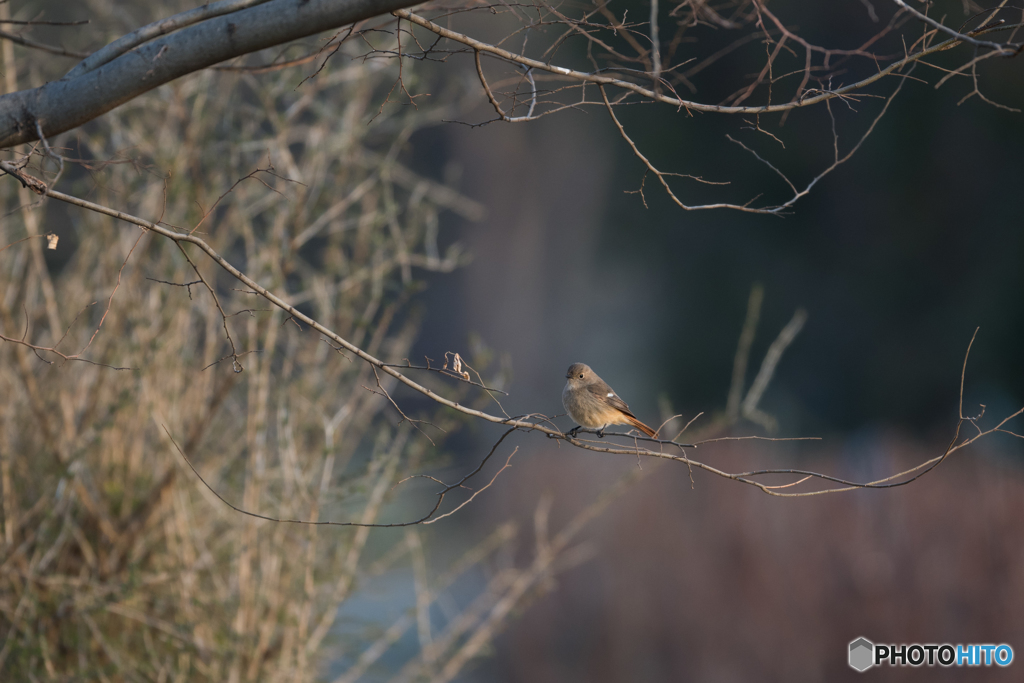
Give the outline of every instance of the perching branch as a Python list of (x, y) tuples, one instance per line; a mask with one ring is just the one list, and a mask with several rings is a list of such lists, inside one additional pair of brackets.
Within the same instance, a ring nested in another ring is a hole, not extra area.
[[(411, 389), (439, 404), (461, 413), (508, 428), (476, 468), (454, 484), (444, 484), (433, 509), (417, 520), (373, 526), (404, 526), (428, 522), (437, 515), (446, 494), (465, 485), (468, 480), (480, 473), (502, 442), (515, 431), (538, 432), (550, 438), (590, 451), (676, 461), (727, 479), (753, 486), (772, 496), (795, 497), (819, 495), (863, 488), (889, 488), (908, 484), (936, 467), (951, 454), (994, 432), (1013, 433), (1003, 428), (1007, 422), (1024, 413), (1024, 408), (1004, 419), (993, 428), (984, 431), (976, 424), (982, 415), (973, 418), (962, 415), (962, 386), (967, 360), (966, 355), (961, 378), (960, 417), (952, 440), (943, 454), (912, 468), (875, 481), (859, 483), (816, 472), (783, 468), (769, 468), (745, 472), (731, 473), (684, 455), (686, 449), (724, 440), (766, 439), (771, 440), (806, 440), (802, 439), (768, 439), (764, 437), (722, 437), (691, 443), (638, 436), (627, 433), (606, 434), (611, 437), (627, 437), (633, 442), (631, 448), (612, 443), (606, 446), (594, 441), (571, 436), (554, 426), (549, 417), (535, 414), (512, 417), (501, 417), (459, 404), (425, 387), (398, 371), (399, 366), (383, 362), (300, 311), (232, 265), (196, 234), (181, 232), (117, 210), (49, 189), (44, 186), (43, 194), (47, 197), (128, 222), (171, 240), (184, 252), (185, 243), (196, 246), (224, 270), (295, 320), (304, 323), (345, 350), (357, 356), (370, 365), (374, 373), (385, 373)], [(799, 310), (771, 347), (745, 403), (756, 404), (783, 351), (796, 335), (803, 323), (803, 314)], [(773, 475), (797, 476), (801, 479), (781, 485), (788, 488), (810, 480), (832, 482), (840, 486), (807, 491), (781, 492), (779, 486), (766, 484), (758, 478)], [(38, 188), (41, 183), (10, 162), (0, 161), (0, 170), (17, 178), (27, 187)], [(236, 511), (259, 518), (292, 523), (308, 523), (301, 520), (281, 520), (236, 507), (211, 488), (213, 492)], [(968, 422), (975, 426), (978, 434), (959, 442), (960, 428)], [(355, 526), (361, 523), (310, 521), (309, 524)], [(666, 446), (681, 453), (677, 455), (663, 451)]]

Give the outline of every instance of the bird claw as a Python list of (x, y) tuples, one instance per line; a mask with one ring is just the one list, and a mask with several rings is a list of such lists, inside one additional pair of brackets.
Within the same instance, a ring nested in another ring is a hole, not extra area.
[(582, 427), (578, 426), (570, 430), (567, 434), (570, 438), (575, 438), (578, 431), (578, 430)]

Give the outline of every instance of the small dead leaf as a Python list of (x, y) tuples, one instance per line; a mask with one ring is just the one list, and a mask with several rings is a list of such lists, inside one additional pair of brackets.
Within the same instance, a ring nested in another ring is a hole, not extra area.
[(53, 233), (47, 233), (45, 236), (47, 240), (47, 248), (50, 250), (56, 250), (59, 238), (59, 236)]

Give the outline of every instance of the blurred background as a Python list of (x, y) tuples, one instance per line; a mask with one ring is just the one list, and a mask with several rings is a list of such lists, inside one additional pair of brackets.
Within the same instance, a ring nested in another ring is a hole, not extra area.
[[(794, 466), (863, 481), (883, 477), (941, 454), (955, 433), (963, 358), (978, 327), (964, 379), (963, 410), (987, 427), (1024, 406), (1024, 285), (1021, 186), (1022, 114), (964, 97), (971, 86), (910, 80), (857, 154), (825, 178), (784, 217), (717, 211), (685, 212), (668, 201), (601, 109), (570, 110), (526, 124), (462, 125), (494, 118), (467, 59), (417, 66), (415, 86), (434, 95), (421, 112), (396, 101), (369, 122), (392, 82), (353, 72), (361, 54), (355, 49), (331, 66), (321, 96), (352, 104), (336, 119), (360, 131), (362, 172), (322, 171), (323, 195), (357, 184), (390, 152), (410, 173), (456, 190), (465, 202), (447, 205), (438, 191), (402, 218), (413, 248), (454, 256), (413, 270), (425, 289), (413, 292), (395, 264), (379, 304), (402, 300), (398, 320), (418, 326), (414, 334), (395, 324), (389, 360), (439, 358), (454, 350), (505, 379), (504, 410), (560, 415), (565, 368), (575, 361), (589, 363), (649, 425), (680, 413), (684, 422), (704, 412), (691, 429), (765, 436), (762, 426), (745, 421), (722, 427), (736, 350), (752, 286), (763, 286), (764, 300), (745, 381), (749, 385), (769, 345), (798, 308), (807, 310), (807, 323), (783, 357), (759, 406), (778, 421), (776, 436), (822, 438), (803, 442), (728, 442), (699, 447), (694, 457), (729, 471)], [(502, 444), (501, 461), (518, 446), (510, 467), (469, 508), (415, 535), (384, 528), (354, 541), (348, 531), (321, 530), (316, 589), (293, 567), (295, 596), (335, 596), (333, 574), (362, 542), (369, 570), (353, 571), (317, 675), (327, 680), (594, 681), (853, 681), (846, 645), (860, 635), (879, 643), (1007, 643), (1024, 654), (1024, 530), (1024, 439), (992, 434), (907, 487), (787, 500), (683, 467), (573, 449), (517, 433)], [(763, 140), (735, 119), (639, 104), (618, 114), (639, 148), (664, 170), (732, 181), (738, 202), (763, 193), (768, 201), (786, 201), (786, 186), (724, 137), (756, 140), (800, 188), (823, 170), (833, 157), (828, 112), (815, 109), (759, 121), (785, 145)], [(350, 504), (374, 486), (377, 454), (407, 438), (418, 450), (397, 471), (454, 478), (476, 465), (503, 431), (479, 422), (443, 423), (452, 433), (435, 445), (407, 428), (381, 403), (367, 414), (332, 482), (340, 489), (323, 500), (323, 515), (369, 509)], [(330, 382), (367, 382), (304, 340), (281, 348), (307, 361), (270, 363), (271, 405), (289, 405), (288, 420), (308, 420), (308, 488), (317, 489), (331, 435), (311, 436), (335, 409)], [(252, 541), (240, 533), (205, 569), (228, 607), (213, 639), (236, 644), (220, 669), (176, 669), (210, 677), (235, 670), (285, 678), (289, 636), (266, 636), (268, 674), (244, 657), (264, 636), (238, 627), (238, 556)], [(773, 2), (773, 11), (817, 44), (853, 47), (887, 21), (893, 8), (848, 1), (839, 7)], [(343, 309), (373, 303), (369, 285), (343, 300), (323, 295), (316, 278), (348, 261), (310, 256), (309, 249), (355, 255), (346, 227), (290, 257), (307, 259), (287, 274), (256, 264), (290, 292), (310, 287), (309, 309), (362, 329)], [(160, 96), (181, 106), (174, 125), (191, 132), (190, 106), (218, 88), (257, 110), (292, 106), (296, 79), (207, 73), (210, 83), (166, 86)], [(290, 149), (298, 169), (335, 163), (261, 125), (231, 120), (230, 108), (202, 130), (243, 152), (214, 178), (225, 187), (260, 162), (263, 149)], [(147, 142), (144, 97), (133, 110), (134, 135), (110, 140), (203, 179), (223, 160), (183, 154), (175, 136)], [(1008, 668), (886, 668), (862, 674), (884, 680), (1019, 680), (1021, 661)], [(700, 101), (720, 101), (764, 62), (762, 44), (695, 81)], [(990, 59), (978, 70), (987, 98), (1022, 108), (1019, 59)], [(243, 499), (250, 445), (194, 442), (200, 460), (224, 448), (222, 490)], [(866, 99), (835, 108), (841, 153), (855, 144), (882, 103)], [(244, 377), (220, 419), (250, 435), (257, 390)], [(388, 493), (388, 521), (407, 518), (434, 499), (427, 487)], [(515, 23), (480, 12), (465, 19), (460, 28), (481, 40), (500, 41)], [(388, 189), (352, 208), (364, 215), (367, 234), (385, 234)], [(215, 234), (240, 261), (262, 264), (233, 232), (228, 211)], [(266, 425), (267, 463), (285, 462), (281, 412)], [(194, 221), (193, 191), (209, 202), (224, 188), (183, 190), (174, 207)], [(270, 464), (266, 497), (245, 498), (267, 511), (290, 502), (274, 485)], [(555, 566), (537, 564), (552, 538), (574, 529)], [(680, 59), (732, 40), (710, 29)], [(163, 606), (162, 619), (194, 632), (195, 615)], [(686, 200), (702, 204), (718, 188), (681, 183)], [(401, 388), (393, 396), (413, 415), (433, 410)], [(975, 12), (970, 3), (950, 2), (937, 9), (960, 21)], [(196, 485), (179, 483), (195, 506), (216, 505)], [(337, 134), (330, 111), (311, 112), (323, 135)], [(108, 5), (97, 0), (86, 4), (119, 35)], [(160, 182), (150, 178), (145, 205), (157, 213)], [(181, 263), (152, 261), (180, 280), (189, 274)], [(58, 209), (45, 229), (75, 232)], [(300, 553), (311, 546), (281, 542), (266, 552)], [(92, 193), (106, 186), (83, 174), (71, 178)], [(644, 17), (649, 3), (625, 3), (615, 9)], [(170, 471), (177, 456), (158, 438), (160, 457)], [(86, 127), (99, 157), (105, 129)], [(583, 60), (582, 47), (568, 43), (564, 60)], [(459, 565), (490, 542), (499, 551)], [(312, 221), (327, 199), (305, 200)], [(255, 221), (255, 243), (275, 231)], [(235, 526), (224, 516), (209, 538)], [(397, 190), (400, 204), (416, 193), (410, 185)], [(207, 338), (219, 320), (205, 309)], [(47, 255), (55, 279), (65, 266)], [(261, 525), (260, 538), (285, 534)], [(195, 662), (211, 656), (193, 643)], [(149, 296), (140, 271), (138, 300)], [(292, 514), (309, 517), (305, 498)], [(271, 326), (246, 338), (264, 341)]]
[[(972, 333), (980, 328), (965, 375), (964, 413), (1001, 419), (1024, 405), (1024, 301), (1024, 224), (1018, 203), (1024, 133), (1020, 115), (973, 99), (958, 105), (965, 86), (909, 82), (863, 148), (781, 218), (727, 212), (682, 212), (647, 176), (646, 207), (637, 193), (644, 171), (602, 110), (569, 111), (526, 125), (493, 124), (474, 129), (452, 124), (418, 134), (411, 152), (418, 165), (449, 164), (461, 171), (461, 188), (487, 206), (487, 219), (463, 229), (473, 260), (464, 270), (431, 281), (424, 330), (416, 348), (434, 354), (472, 331), (514, 359), (508, 411), (559, 413), (564, 370), (572, 361), (588, 362), (648, 423), (658, 422), (665, 403), (685, 417), (723, 412), (751, 285), (761, 282), (766, 295), (746, 382), (751, 380), (766, 349), (797, 308), (807, 309), (808, 321), (780, 364), (760, 407), (779, 419), (780, 436), (822, 436), (822, 441), (775, 449), (756, 443), (697, 450), (705, 460), (742, 469), (787, 463), (862, 480), (893, 473), (943, 452), (956, 426), (961, 365)], [(1019, 527), (1022, 441), (998, 434), (906, 488), (785, 501), (708, 476), (667, 465), (634, 486), (596, 520), (586, 534), (594, 558), (565, 574), (496, 640), (494, 655), (465, 681), (811, 681), (856, 679), (845, 658), (847, 644), (860, 634), (875, 642), (1004, 642), (1024, 648), (1024, 626), (1016, 616), (1024, 596), (1024, 539)], [(737, 122), (704, 114), (689, 118), (666, 108), (638, 106), (621, 115), (636, 144), (662, 169), (758, 184), (758, 192), (785, 192), (781, 182), (723, 139)], [(593, 500), (636, 463), (522, 441), (532, 447), (503, 477), (478, 528), (516, 513), (527, 520), (543, 493), (554, 495), (553, 528)], [(832, 149), (821, 110), (770, 129), (785, 142), (784, 167), (798, 187), (821, 171)], [(863, 4), (812, 7), (772, 3), (778, 16), (799, 16), (800, 33), (816, 44), (850, 46), (849, 26), (870, 27)], [(886, 669), (864, 673), (880, 680), (1016, 680), (1016, 663), (1007, 670)], [(1021, 107), (1019, 64), (1001, 59), (981, 79), (994, 101)], [(840, 150), (848, 150), (876, 108), (857, 103), (860, 126), (840, 133)], [(700, 185), (683, 186), (695, 203), (707, 201)], [(485, 102), (468, 122), (494, 116)], [(477, 454), (495, 437), (490, 430), (476, 441)], [(722, 80), (734, 82), (744, 73), (738, 63)], [(748, 422), (732, 433), (764, 433)]]

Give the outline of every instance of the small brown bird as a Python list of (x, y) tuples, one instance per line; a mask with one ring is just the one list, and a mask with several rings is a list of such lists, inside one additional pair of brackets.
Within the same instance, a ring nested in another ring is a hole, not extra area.
[[(563, 405), (572, 419), (583, 427), (599, 430), (598, 436), (603, 436), (604, 427), (615, 424), (631, 425), (650, 437), (656, 437), (656, 432), (638, 419), (631, 413), (627, 404), (615, 393), (613, 389), (588, 366), (581, 363), (573, 363), (566, 373), (567, 382), (562, 395)], [(576, 427), (568, 433), (573, 437), (580, 427)]]

